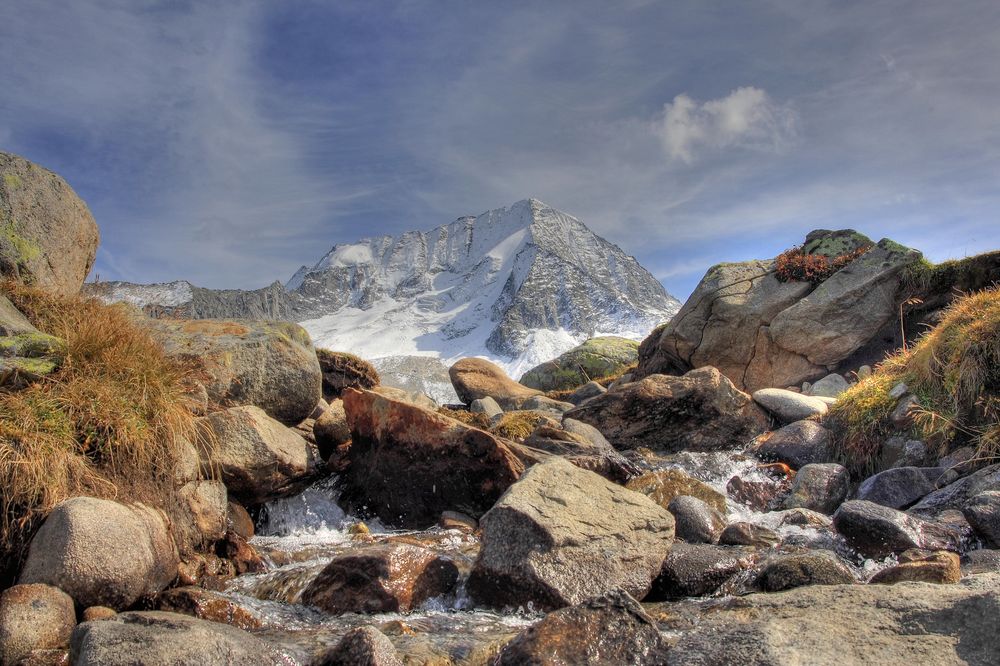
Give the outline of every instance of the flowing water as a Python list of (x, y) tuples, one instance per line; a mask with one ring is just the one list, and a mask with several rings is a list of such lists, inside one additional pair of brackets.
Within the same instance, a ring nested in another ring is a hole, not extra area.
[[(307, 664), (336, 643), (351, 628), (372, 624), (387, 635), (409, 664), (488, 664), (499, 647), (542, 616), (528, 607), (498, 612), (476, 607), (464, 592), (464, 583), (480, 546), (474, 536), (455, 530), (393, 531), (374, 521), (363, 523), (339, 508), (334, 478), (323, 480), (297, 496), (268, 504), (252, 543), (264, 555), (269, 567), (264, 573), (246, 574), (230, 581), (222, 595), (260, 620), (261, 628), (254, 632), (280, 649), (295, 663)], [(460, 581), (454, 594), (429, 600), (410, 614), (334, 615), (301, 604), (302, 592), (334, 556), (372, 543), (387, 541), (413, 542), (449, 557), (459, 569)], [(744, 521), (772, 528), (781, 536), (781, 550), (824, 549), (838, 553), (862, 581), (895, 562), (891, 557), (881, 561), (860, 559), (829, 526), (798, 520), (791, 524), (787, 512), (756, 512), (729, 497), (727, 522)], [(728, 481), (734, 477), (763, 484), (775, 483), (773, 475), (760, 467), (758, 462), (735, 451), (658, 456), (648, 455), (637, 461), (646, 469), (679, 468), (725, 494)], [(694, 600), (649, 605), (655, 618), (669, 618), (660, 625), (669, 632), (678, 617), (697, 614), (701, 608), (721, 600)], [(748, 593), (754, 574), (749, 570), (726, 584), (718, 596)]]

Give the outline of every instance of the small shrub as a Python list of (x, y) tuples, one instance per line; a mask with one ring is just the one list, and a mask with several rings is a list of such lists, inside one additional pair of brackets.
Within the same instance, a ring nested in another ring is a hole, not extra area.
[(808, 254), (799, 247), (792, 248), (782, 253), (776, 258), (775, 273), (778, 280), (782, 282), (797, 281), (809, 282), (815, 284), (822, 282), (869, 250), (872, 246), (868, 245), (860, 247), (853, 251), (830, 259), (826, 256), (821, 254)]

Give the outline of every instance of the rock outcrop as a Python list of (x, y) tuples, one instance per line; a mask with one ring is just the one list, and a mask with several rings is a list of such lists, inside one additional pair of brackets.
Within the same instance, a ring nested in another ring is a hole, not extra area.
[(141, 598), (153, 595), (167, 587), (177, 575), (179, 561), (177, 550), (162, 513), (140, 504), (128, 506), (113, 501), (86, 497), (74, 497), (61, 503), (52, 511), (33, 538), (19, 579), (19, 583), (42, 583), (57, 587), (69, 594), (80, 607), (107, 606), (117, 609), (127, 608)]
[(192, 364), (205, 379), (204, 384), (211, 402), (222, 407), (249, 405), (261, 408), (270, 416), (287, 425), (293, 426), (308, 418), (321, 397), (322, 374), (316, 353), (308, 334), (299, 325), (283, 322), (220, 320), (182, 320), (153, 319), (145, 321), (163, 342), (167, 353)]
[(524, 409), (524, 403), (530, 398), (543, 395), (541, 391), (529, 388), (513, 380), (497, 365), (487, 360), (479, 358), (465, 358), (459, 360), (450, 367), (449, 374), (454, 388), (460, 400), (466, 404), (471, 404), (474, 400), (491, 397), (505, 410), (515, 410)]
[(54, 173), (16, 155), (0, 152), (0, 273), (28, 284), (32, 284), (59, 295), (68, 296), (78, 293), (93, 265), (99, 241), (98, 227), (86, 205), (63, 179)]
[(619, 374), (636, 363), (638, 355), (638, 343), (629, 339), (611, 336), (591, 339), (551, 360), (532, 368), (519, 379), (520, 383), (528, 387), (544, 391), (556, 391), (573, 389), (593, 379), (606, 377)]
[(434, 525), (443, 510), (460, 511), (477, 518), (487, 511), (524, 470), (524, 464), (511, 449), (511, 443), (450, 418), (412, 404), (392, 399), (374, 392), (345, 389), (342, 400), (353, 439), (349, 453), (350, 465), (345, 477), (348, 500), (359, 507), (366, 506), (388, 524), (420, 528)]
[(623, 590), (637, 598), (645, 597), (673, 541), (674, 521), (669, 513), (646, 497), (611, 483), (594, 473), (582, 470), (557, 457), (532, 467), (481, 519), (482, 547), (466, 587), (474, 598), (492, 607), (519, 606), (531, 602), (537, 607), (552, 609), (574, 604), (613, 590)]
[(618, 449), (648, 448), (664, 452), (718, 450), (743, 446), (768, 429), (768, 419), (746, 394), (740, 391), (715, 368), (706, 367), (689, 372), (683, 376), (652, 375), (640, 381), (620, 385), (567, 412), (564, 416), (595, 426)]
[[(667, 325), (653, 332), (641, 345), (636, 378), (659, 373), (680, 374), (702, 366), (716, 366), (740, 388), (751, 392), (761, 388), (790, 386), (824, 377), (842, 361), (871, 340), (898, 312), (897, 292), (902, 270), (919, 259), (921, 254), (884, 239), (817, 285), (798, 281), (779, 281), (774, 260), (717, 265), (709, 270), (680, 311)], [(807, 236), (804, 252), (833, 258), (870, 245), (870, 241), (854, 231), (815, 231)]]

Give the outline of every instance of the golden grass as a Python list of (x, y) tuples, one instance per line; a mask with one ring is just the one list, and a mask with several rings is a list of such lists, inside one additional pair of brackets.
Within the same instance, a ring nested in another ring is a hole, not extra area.
[[(638, 366), (637, 362), (628, 366), (614, 373), (591, 379), (607, 389), (614, 381), (620, 379), (624, 374), (634, 373)], [(564, 401), (574, 392), (584, 385), (582, 384), (571, 389), (545, 392), (545, 396), (557, 400)]]
[(958, 445), (973, 445), (982, 459), (1000, 457), (1000, 287), (995, 286), (956, 300), (946, 311), (940, 323), (921, 337), (915, 345), (890, 357), (878, 367), (872, 377), (860, 382), (840, 397), (829, 416), (841, 456), (856, 471), (870, 470), (874, 466), (879, 447), (891, 430), (889, 417), (896, 403), (887, 394), (896, 383), (902, 381), (917, 398), (921, 406), (915, 415), (915, 433), (942, 454)]
[(150, 332), (139, 325), (125, 306), (108, 306), (92, 299), (56, 297), (32, 288), (6, 283), (0, 289), (41, 331), (65, 339), (68, 353), (58, 372), (20, 392), (0, 393), (0, 555), (17, 560), (30, 532), (53, 507), (66, 498), (81, 494), (111, 498), (141, 499), (161, 506), (172, 493), (174, 468), (187, 442), (194, 442), (194, 419), (188, 407), (184, 383), (189, 371), (167, 355)]

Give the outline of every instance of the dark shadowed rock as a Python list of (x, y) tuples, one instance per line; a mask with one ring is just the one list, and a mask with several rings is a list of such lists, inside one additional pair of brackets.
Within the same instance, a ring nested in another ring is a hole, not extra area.
[(219, 593), (197, 587), (190, 586), (170, 589), (157, 596), (157, 610), (174, 612), (228, 625), (248, 631), (260, 628), (263, 624), (258, 616), (237, 604), (231, 599)]
[(598, 440), (594, 438), (589, 438), (566, 429), (542, 423), (524, 440), (523, 445), (528, 448), (561, 456), (579, 467), (595, 472), (617, 483), (623, 483), (640, 472), (639, 468), (615, 449), (602, 437)]
[(216, 445), (204, 447), (213, 453), (211, 461), (206, 461), (206, 466), (218, 469), (230, 495), (247, 506), (254, 505), (300, 492), (318, 472), (319, 461), (316, 450), (299, 434), (271, 418), (260, 408), (253, 406), (240, 406), (213, 413), (199, 420), (199, 426), (208, 440)]
[(335, 647), (331, 648), (316, 662), (317, 666), (403, 666), (403, 662), (399, 658), (396, 650), (391, 641), (375, 627), (369, 626), (355, 628), (347, 632)]
[(54, 173), (16, 155), (0, 151), (0, 226), (4, 230), (0, 237), (0, 273), (23, 283), (35, 285), (55, 294), (69, 296), (77, 294), (93, 265), (99, 241), (98, 227), (86, 205), (63, 179)]
[(0, 595), (0, 664), (15, 664), (35, 650), (52, 650), (68, 648), (71, 635), (76, 624), (76, 616), (73, 599), (59, 588), (41, 584), (23, 584), (9, 588)]
[(542, 392), (522, 385), (512, 379), (498, 366), (484, 359), (478, 358), (462, 358), (450, 367), (449, 373), (454, 389), (462, 402), (468, 404), (477, 399), (492, 397), (505, 410), (521, 410), (524, 402), (534, 396), (541, 396)]
[(935, 490), (935, 480), (941, 477), (944, 468), (895, 467), (874, 475), (862, 482), (856, 493), (856, 499), (871, 501), (886, 506), (897, 509), (905, 509)]
[(961, 565), (963, 575), (979, 574), (984, 573), (1000, 573), (1000, 550), (992, 549), (977, 549), (969, 551), (961, 557)]
[(848, 567), (843, 564), (831, 551), (814, 551), (810, 552), (775, 556), (764, 563), (757, 579), (757, 585), (765, 591), (775, 592), (808, 585), (822, 585), (851, 584), (855, 582), (854, 576)]
[(973, 497), (964, 505), (963, 512), (972, 527), (988, 546), (994, 548), (1000, 547), (1000, 491), (987, 491)]
[(616, 485), (591, 472), (582, 470), (557, 457), (530, 468), (480, 521), (483, 543), (468, 583), (469, 594), (482, 603), (495, 607), (523, 605), (532, 601), (536, 607), (552, 609), (568, 605), (620, 588), (636, 597), (645, 597), (673, 541), (674, 521), (670, 513), (644, 496)]
[(567, 412), (566, 417), (588, 423), (599, 429), (618, 450), (642, 447), (669, 452), (687, 450), (698, 451), (717, 450), (742, 446), (767, 429), (768, 420), (748, 396), (735, 388), (732, 383), (714, 368), (702, 368), (690, 372), (682, 377), (654, 375), (637, 382), (621, 385)]
[(345, 478), (348, 500), (367, 507), (389, 524), (421, 528), (435, 524), (443, 510), (460, 511), (476, 518), (488, 510), (524, 470), (524, 465), (510, 448), (511, 443), (447, 417), (411, 404), (390, 399), (373, 392), (345, 389), (342, 397), (353, 440), (349, 453), (350, 466)]
[(606, 388), (596, 382), (591, 381), (581, 386), (566, 397), (566, 401), (578, 406), (587, 400), (602, 395), (607, 392)]
[(682, 543), (678, 542), (673, 545), (647, 598), (649, 600), (661, 600), (692, 596), (704, 596), (714, 593), (727, 581), (737, 574), (752, 567), (757, 559), (755, 553), (750, 549), (711, 545)]
[(184, 320), (151, 319), (143, 321), (162, 339), (167, 353), (194, 365), (203, 377), (210, 401), (217, 406), (251, 405), (261, 408), (271, 417), (289, 426), (293, 426), (308, 418), (321, 397), (321, 371), (310, 337), (303, 328), (294, 323), (239, 320)]
[(718, 491), (688, 474), (680, 469), (669, 468), (646, 473), (629, 480), (625, 485), (629, 489), (647, 495), (662, 507), (668, 508), (673, 499), (682, 495), (692, 496), (707, 504), (718, 512), (725, 513), (727, 509), (726, 497)]
[(344, 388), (365, 389), (371, 389), (381, 383), (378, 372), (372, 364), (352, 354), (319, 348), (316, 353), (322, 373), (323, 396), (328, 399), (338, 398)]
[(69, 594), (82, 607), (103, 605), (118, 609), (127, 608), (141, 598), (151, 596), (167, 587), (177, 575), (179, 559), (163, 513), (139, 504), (128, 506), (113, 501), (86, 497), (74, 497), (59, 504), (49, 515), (33, 538), (19, 579), (20, 583), (42, 583), (57, 587)]
[(958, 529), (944, 524), (928, 521), (906, 513), (864, 500), (850, 500), (843, 503), (834, 516), (834, 526), (853, 548), (864, 555), (877, 558), (915, 548), (919, 549), (960, 551), (964, 539)]
[(719, 543), (725, 545), (751, 546), (761, 548), (773, 547), (780, 543), (781, 538), (775, 531), (766, 527), (747, 522), (737, 522), (729, 525), (724, 529), (719, 539)]
[(573, 606), (550, 613), (537, 623), (522, 632), (503, 648), (495, 663), (499, 666), (557, 665), (602, 666), (611, 664), (650, 665), (662, 664), (666, 655), (666, 645), (655, 623), (646, 613), (640, 604), (625, 592), (615, 591)]
[(762, 460), (781, 462), (796, 470), (808, 464), (830, 462), (833, 458), (831, 445), (832, 436), (829, 430), (813, 421), (800, 420), (783, 427), (779, 430), (767, 433), (758, 438), (751, 451)]
[(1000, 491), (1000, 464), (995, 464), (973, 473), (929, 494), (911, 508), (911, 512), (923, 515), (932, 515), (948, 509), (954, 509), (961, 510), (971, 498), (983, 492), (990, 491)]
[(428, 599), (449, 593), (457, 583), (458, 571), (453, 562), (428, 549), (401, 543), (383, 543), (349, 551), (335, 557), (302, 593), (302, 603), (320, 608), (333, 614), (358, 613), (409, 612)]
[(153, 611), (123, 613), (108, 619), (80, 624), (73, 633), (71, 644), (71, 660), (74, 666), (174, 666), (181, 665), (228, 666), (236, 664), (251, 666), (281, 666), (286, 663), (277, 652), (260, 639), (244, 631), (226, 625), (168, 612)]
[(809, 464), (799, 470), (793, 481), (790, 495), (784, 500), (783, 509), (803, 508), (831, 515), (847, 497), (850, 486), (849, 472), (841, 465), (832, 462), (824, 464)]
[(725, 525), (725, 516), (701, 500), (695, 497), (685, 495), (681, 495), (674, 498), (669, 504), (668, 509), (674, 517), (676, 537), (690, 543), (716, 543)]
[(325, 461), (339, 449), (350, 441), (351, 434), (342, 400), (338, 398), (331, 401), (328, 407), (322, 411), (313, 426), (313, 432), (320, 457)]

